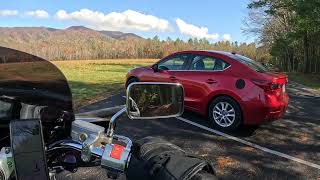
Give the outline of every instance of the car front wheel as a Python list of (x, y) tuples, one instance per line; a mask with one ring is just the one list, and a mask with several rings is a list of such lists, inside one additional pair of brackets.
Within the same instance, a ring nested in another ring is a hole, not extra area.
[(127, 82), (126, 85), (127, 88), (131, 83), (138, 82), (139, 82), (139, 79), (135, 77), (130, 78)]
[(222, 96), (215, 98), (211, 103), (209, 107), (209, 117), (210, 119), (213, 123), (216, 128), (227, 131), (231, 131), (235, 130), (239, 128), (242, 122), (242, 116), (241, 109), (237, 102), (231, 98), (226, 96)]

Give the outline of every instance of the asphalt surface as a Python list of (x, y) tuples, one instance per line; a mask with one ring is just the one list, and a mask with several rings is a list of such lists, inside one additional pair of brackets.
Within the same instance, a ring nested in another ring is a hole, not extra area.
[[(122, 116), (117, 123), (117, 128), (116, 133), (130, 137), (134, 140), (149, 136), (156, 136), (161, 137), (181, 147), (185, 150), (195, 154), (207, 160), (213, 164), (219, 179), (320, 179), (320, 169), (312, 167), (272, 154), (266, 152), (233, 140), (196, 127), (175, 118), (166, 119), (144, 120), (130, 120), (126, 117)], [(288, 90), (290, 98), (289, 108), (283, 119), (271, 123), (258, 126), (253, 126), (245, 127), (234, 133), (227, 133), (230, 135), (278, 152), (304, 160), (315, 164), (320, 165), (320, 93), (308, 89), (295, 83), (290, 83)], [(67, 179), (106, 179), (105, 172), (98, 168), (86, 168), (80, 170), (75, 174), (66, 174)], [(82, 112), (124, 104), (123, 93), (81, 109)], [(212, 124), (205, 118), (191, 112), (185, 112), (182, 117), (196, 123), (213, 129)]]

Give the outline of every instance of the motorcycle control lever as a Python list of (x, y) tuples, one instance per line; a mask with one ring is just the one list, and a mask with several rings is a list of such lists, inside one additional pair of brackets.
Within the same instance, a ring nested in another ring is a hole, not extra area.
[(114, 135), (114, 131), (116, 123), (116, 121), (122, 114), (126, 112), (126, 108), (120, 109), (120, 111), (113, 115), (109, 123), (107, 131), (105, 132), (103, 127), (87, 122), (79, 120), (74, 121), (72, 125), (72, 139), (77, 141), (82, 144), (81, 151), (81, 159), (86, 162), (90, 162), (92, 152), (102, 149), (101, 160), (101, 166), (107, 169), (112, 172), (117, 173), (124, 173), (129, 163), (131, 156), (130, 152), (132, 147), (132, 141), (128, 138), (124, 136)]
[(109, 123), (108, 129), (106, 135), (107, 139), (107, 143), (110, 144), (112, 144), (112, 141), (115, 127), (116, 123), (115, 124), (116, 119), (120, 117), (122, 114), (126, 112), (126, 107), (125, 107), (119, 111), (115, 114), (113, 115)]

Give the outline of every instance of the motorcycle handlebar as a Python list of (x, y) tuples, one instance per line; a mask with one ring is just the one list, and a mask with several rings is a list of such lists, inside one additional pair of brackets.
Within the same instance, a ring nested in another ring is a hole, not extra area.
[[(51, 145), (47, 151), (47, 153), (51, 153), (49, 152), (54, 151), (60, 149), (71, 149), (76, 150), (80, 152), (82, 151), (82, 147), (83, 147), (81, 143), (71, 140), (63, 140), (58, 142), (53, 145)], [(93, 155), (100, 158), (102, 157), (104, 150), (104, 149), (96, 147), (93, 147), (91, 150), (92, 155)]]

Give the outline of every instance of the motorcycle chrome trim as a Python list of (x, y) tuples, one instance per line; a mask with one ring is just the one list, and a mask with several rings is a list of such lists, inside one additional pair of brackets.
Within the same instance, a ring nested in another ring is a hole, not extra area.
[(93, 117), (82, 116), (81, 114), (81, 117), (78, 113), (75, 118), (75, 120), (80, 120), (91, 123), (97, 122), (101, 122), (108, 121), (109, 123), (109, 119), (105, 118)]
[[(82, 144), (78, 142), (74, 141), (72, 142), (69, 140), (63, 140), (58, 144), (57, 144), (53, 147), (47, 150), (47, 152), (49, 152), (61, 149), (72, 149), (76, 150), (80, 152), (82, 151)], [(95, 147), (97, 148), (92, 148), (91, 152), (92, 154), (93, 155), (97, 157), (101, 158), (102, 155), (104, 151), (103, 148), (101, 148)]]
[(72, 122), (71, 135), (72, 139), (81, 143), (82, 145), (81, 155), (81, 159), (85, 162), (89, 162), (91, 159), (91, 152), (94, 148), (98, 148), (103, 146), (101, 145), (107, 143), (107, 140), (104, 133), (105, 132), (105, 128), (92, 123), (81, 120), (76, 120)]

